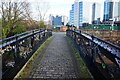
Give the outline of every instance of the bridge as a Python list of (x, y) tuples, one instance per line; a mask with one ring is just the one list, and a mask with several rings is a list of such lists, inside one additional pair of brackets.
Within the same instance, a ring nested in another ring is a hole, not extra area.
[(21, 34), (17, 34), (14, 36), (0, 40), (0, 53), (2, 56), (2, 79), (15, 79), (13, 80), (25, 78), (51, 79), (49, 78), (56, 79), (83, 79), (100, 80), (104, 80), (104, 79), (108, 80), (112, 79), (119, 80), (120, 70), (120, 47), (113, 44), (93, 35), (84, 32), (80, 30), (81, 31), (69, 30), (69, 29), (65, 32), (52, 32), (52, 30), (48, 29), (35, 29), (37, 30), (28, 31)]

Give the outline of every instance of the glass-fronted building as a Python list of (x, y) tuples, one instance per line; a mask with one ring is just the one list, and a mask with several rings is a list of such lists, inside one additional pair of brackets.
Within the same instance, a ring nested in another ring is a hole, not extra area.
[(62, 23), (62, 16), (55, 16), (57, 17), (52, 16), (52, 25), (55, 27), (61, 27)]
[(72, 4), (72, 10), (70, 10), (70, 22), (69, 20), (70, 24), (70, 25), (74, 25), (74, 4)]
[(79, 27), (79, 1), (77, 0), (74, 2), (74, 27), (75, 25), (78, 29)]
[(84, 1), (80, 1), (79, 4), (79, 27), (80, 29), (83, 25), (84, 24), (91, 24), (92, 20), (92, 15), (91, 17), (92, 13), (92, 4), (89, 3), (91, 2)]
[(107, 0), (104, 2), (104, 14), (103, 21), (110, 21), (108, 20), (112, 19), (113, 15), (113, 2), (111, 2)]
[(92, 6), (92, 24), (98, 24), (102, 21), (103, 13), (103, 8), (102, 8), (100, 3), (93, 3)]
[(96, 11), (95, 7), (96, 9), (96, 4), (94, 3), (93, 2), (92, 9), (92, 23), (95, 19), (95, 9)]
[(82, 26), (83, 16), (83, 2), (79, 2), (79, 7), (80, 5), (79, 10), (79, 26), (81, 27)]

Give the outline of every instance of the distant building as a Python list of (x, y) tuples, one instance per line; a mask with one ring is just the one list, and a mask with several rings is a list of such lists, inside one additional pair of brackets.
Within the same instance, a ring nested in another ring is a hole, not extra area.
[(93, 23), (92, 22), (92, 15), (91, 17), (92, 13), (92, 4), (90, 2), (84, 1), (80, 1), (79, 4), (79, 27), (82, 27), (84, 23), (89, 24)]
[(113, 9), (113, 15), (114, 21), (120, 21), (120, 1), (118, 2), (114, 2)]
[(105, 0), (104, 3), (104, 15), (103, 19), (104, 23), (106, 21), (120, 21), (120, 1), (119, 1)]
[(75, 25), (78, 29), (79, 27), (79, 1), (77, 0), (74, 2), (74, 27)]
[(52, 28), (52, 22), (53, 18), (51, 14), (50, 14), (49, 18), (49, 22), (48, 20), (50, 28)]
[(68, 22), (68, 17), (66, 16), (62, 16), (62, 25), (64, 25), (65, 26)]
[(95, 17), (96, 5), (97, 4), (93, 3), (92, 8), (92, 23), (95, 19)]
[(103, 21), (108, 21), (113, 18), (113, 2), (110, 0), (105, 0), (104, 5), (104, 14)]
[(83, 18), (83, 2), (79, 2), (79, 7), (80, 5), (79, 10), (79, 26), (82, 26)]
[(85, 1), (81, 0), (79, 3), (79, 0), (75, 0), (74, 4), (72, 4), (72, 10), (70, 10), (70, 22), (69, 20), (70, 25), (73, 25), (77, 27), (78, 28), (82, 27), (83, 25), (83, 23), (90, 24), (91, 24), (92, 20), (92, 15), (91, 17), (92, 13), (92, 4), (90, 4), (90, 2)]
[(70, 25), (74, 25), (74, 4), (72, 4), (72, 10), (70, 10), (70, 18), (69, 23)]
[(58, 16), (58, 15), (54, 17), (55, 16), (51, 15), (49, 17), (49, 25), (51, 25), (51, 27), (58, 27), (65, 26), (68, 22), (68, 17), (66, 16)]
[(58, 15), (55, 17), (53, 17), (53, 25), (57, 27), (60, 27), (62, 24), (62, 16), (58, 16)]
[(92, 24), (99, 24), (102, 20), (103, 15), (102, 10), (104, 9), (101, 8), (101, 4), (97, 3), (93, 3), (92, 6)]

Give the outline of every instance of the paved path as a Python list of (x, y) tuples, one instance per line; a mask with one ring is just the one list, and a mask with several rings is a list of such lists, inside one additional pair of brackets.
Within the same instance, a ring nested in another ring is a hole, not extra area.
[(32, 71), (31, 69), (29, 76), (27, 77), (29, 78), (63, 78), (61, 79), (68, 78), (79, 78), (76, 66), (74, 59), (72, 56), (72, 52), (64, 36), (65, 36), (65, 33), (63, 33), (57, 32), (59, 33), (54, 33), (54, 37), (50, 44), (48, 46), (45, 50), (46, 51), (42, 51), (44, 52), (42, 58), (40, 57), (38, 57), (33, 65)]

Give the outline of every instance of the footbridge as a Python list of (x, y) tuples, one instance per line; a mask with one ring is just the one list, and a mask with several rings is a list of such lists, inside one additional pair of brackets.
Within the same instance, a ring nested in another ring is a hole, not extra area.
[(73, 30), (68, 30), (65, 32), (52, 32), (52, 30), (48, 29), (35, 29), (37, 30), (28, 31), (21, 34), (17, 34), (8, 38), (7, 38), (0, 40), (0, 55), (2, 58), (2, 80), (6, 79), (10, 80), (10, 79), (14, 80), (19, 79), (29, 79), (33, 78), (38, 79), (80, 79), (101, 80), (119, 80), (120, 78), (120, 47), (111, 43), (91, 34), (83, 32), (82, 30), (77, 31)]

